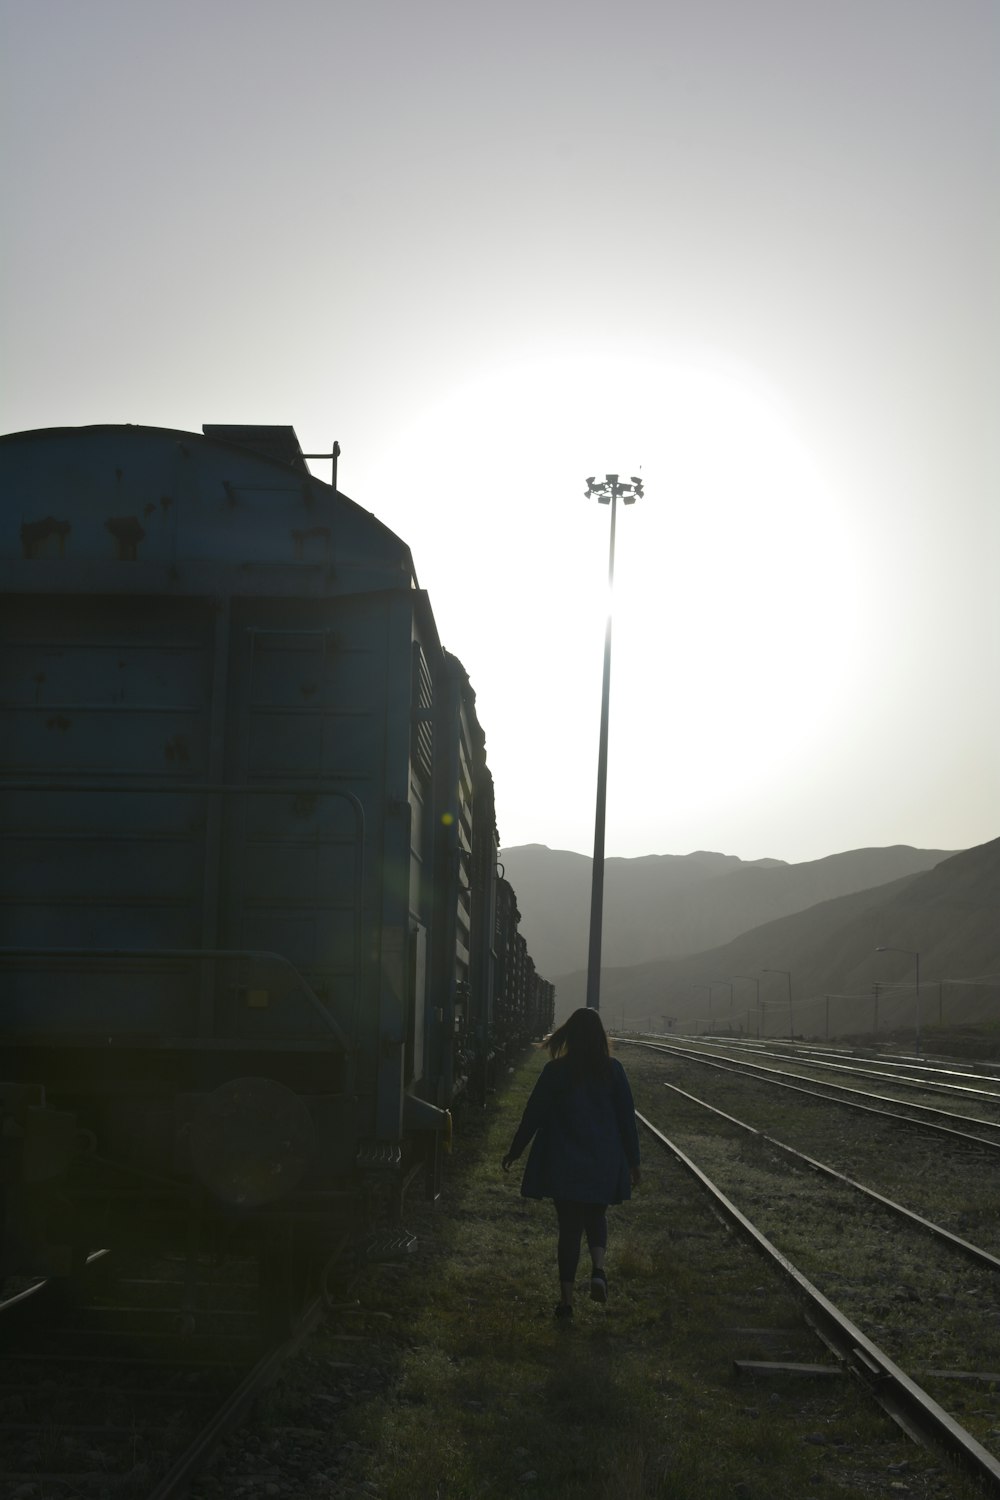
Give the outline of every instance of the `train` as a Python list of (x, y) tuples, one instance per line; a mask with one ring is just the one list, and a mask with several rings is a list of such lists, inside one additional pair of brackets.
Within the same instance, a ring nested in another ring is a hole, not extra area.
[(516, 898), (500, 866), (494, 788), (472, 685), (460, 661), (443, 647), (407, 543), (337, 488), (335, 444), (330, 484), (312, 474), (293, 427), (205, 425), (200, 433), (125, 424), (23, 431), (0, 438), (0, 704), (0, 825), (4, 854), (0, 870), (0, 1271), (70, 1278), (94, 1247), (178, 1246), (187, 1253), (244, 1251), (258, 1257), (266, 1302), (277, 1321), (333, 1263), (405, 1253), (404, 1197), (416, 1182), (438, 1196), (457, 1103), (480, 1107), (517, 1051), (552, 1028), (555, 992), (530, 961)]

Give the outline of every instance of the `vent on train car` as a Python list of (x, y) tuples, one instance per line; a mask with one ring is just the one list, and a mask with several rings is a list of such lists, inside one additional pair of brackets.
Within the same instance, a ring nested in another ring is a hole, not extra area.
[(411, 699), (413, 707), (411, 757), (416, 768), (426, 783), (430, 781), (432, 770), (433, 742), (433, 690), (431, 674), (425, 655), (419, 643), (413, 642), (413, 681)]
[(227, 424), (203, 424), (202, 431), (207, 438), (236, 445), (281, 461), (301, 474), (308, 477), (309, 471), (295, 429), (289, 425)]

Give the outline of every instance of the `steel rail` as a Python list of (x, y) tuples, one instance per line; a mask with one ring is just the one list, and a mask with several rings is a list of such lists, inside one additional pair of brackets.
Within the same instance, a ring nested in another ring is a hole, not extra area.
[(877, 1401), (908, 1433), (930, 1437), (954, 1455), (967, 1468), (989, 1486), (989, 1494), (1000, 1496), (1000, 1462), (960, 1425), (805, 1277), (801, 1271), (746, 1217), (684, 1151), (637, 1111), (636, 1118), (710, 1194), (721, 1213), (790, 1281), (804, 1299), (822, 1339), (845, 1366), (862, 1379)]
[[(41, 1308), (49, 1299), (58, 1294), (60, 1287), (60, 1278), (48, 1277), (36, 1280), (25, 1288), (0, 1302), (0, 1318), (17, 1316), (30, 1304), (33, 1310)], [(88, 1254), (84, 1263), (86, 1267), (107, 1257), (112, 1252), (107, 1247)], [(38, 1299), (35, 1303), (30, 1299)]]
[[(801, 1066), (847, 1073), (862, 1078), (880, 1078), (899, 1087), (948, 1095), (969, 1095), (979, 1100), (1000, 1106), (1000, 1090), (976, 1088), (943, 1080), (933, 1081), (891, 1073), (885, 1069), (860, 1065), (856, 1062), (825, 1061), (820, 1058), (798, 1056), (790, 1051), (775, 1051), (753, 1048), (755, 1055), (774, 1058), (782, 1062), (794, 1061)], [(739, 1042), (720, 1039), (717, 1045), (744, 1051)], [(912, 1066), (906, 1063), (897, 1066)]]
[(990, 1270), (1000, 1272), (1000, 1257), (954, 1234), (945, 1228), (860, 1182), (761, 1130), (671, 1083), (663, 1082), (661, 1086), (678, 1094), (770, 1145), (789, 1157), (804, 1164), (811, 1170), (849, 1187), (874, 1200), (890, 1211), (932, 1234), (936, 1238)]
[[(987, 1129), (1000, 1129), (996, 1123), (915, 1104), (821, 1080), (802, 1079), (802, 1075), (781, 1073), (778, 1069), (762, 1067), (732, 1059), (721, 1061), (717, 1058), (704, 1056), (689, 1049), (679, 1049), (658, 1043), (647, 1043), (630, 1039), (629, 1044), (670, 1055), (686, 1058), (698, 1064), (745, 1077), (754, 1076), (758, 1080), (828, 1102), (952, 1138), (988, 1151), (1000, 1151), (1000, 1142), (949, 1127), (931, 1120), (925, 1120), (860, 1103), (859, 1099), (871, 1099), (900, 1105), (904, 1108), (963, 1122)], [(807, 1082), (821, 1089), (829, 1089), (856, 1096), (853, 1100), (822, 1094), (800, 1085)], [(799, 1078), (800, 1084), (788, 1083), (785, 1078)]]
[[(113, 1352), (110, 1356), (93, 1347), (102, 1335), (118, 1342), (122, 1331), (118, 1328), (91, 1330), (86, 1353), (70, 1353), (64, 1348), (52, 1355), (29, 1349), (5, 1351), (5, 1356), (20, 1363), (53, 1361), (60, 1366), (82, 1366), (87, 1370), (105, 1365), (166, 1369), (173, 1368), (227, 1371), (232, 1376), (234, 1362), (247, 1372), (237, 1387), (225, 1398), (154, 1493), (158, 1495), (169, 1478), (175, 1487), (162, 1493), (179, 1496), (187, 1494), (189, 1481), (202, 1469), (222, 1441), (245, 1416), (249, 1406), (322, 1319), (330, 1304), (324, 1295), (317, 1295), (306, 1309), (293, 1333), (250, 1365), (253, 1354), (245, 1351), (236, 1361), (231, 1353), (212, 1357), (204, 1352), (180, 1360), (161, 1351), (154, 1356)], [(10, 1325), (31, 1328), (61, 1293), (60, 1278), (50, 1278), (32, 1283), (0, 1304), (5, 1333)], [(89, 1426), (72, 1421), (58, 1424), (60, 1434), (98, 1432), (108, 1437), (133, 1437), (164, 1431), (153, 1422), (120, 1429), (105, 1421)], [(42, 1480), (79, 1485), (81, 1474), (60, 1472), (41, 1476)], [(52, 1424), (16, 1423), (17, 1432), (52, 1432)], [(132, 1481), (133, 1469), (123, 1469), (107, 1477), (127, 1486)], [(87, 1256), (88, 1266), (112, 1253), (101, 1249)], [(27, 1472), (12, 1477), (28, 1482), (38, 1474)], [(193, 1342), (187, 1334), (177, 1335), (187, 1350)], [(149, 1391), (132, 1389), (120, 1394), (149, 1396)], [(159, 1344), (174, 1337), (159, 1330), (156, 1335)], [(172, 1317), (177, 1309), (161, 1309), (161, 1317)], [(176, 1397), (176, 1387), (158, 1395)], [(215, 1309), (211, 1317), (218, 1318), (225, 1310)], [(235, 1309), (228, 1316), (243, 1317)], [(114, 1393), (102, 1385), (102, 1394)]]
[(188, 1494), (191, 1481), (202, 1471), (223, 1441), (241, 1423), (256, 1397), (275, 1379), (282, 1365), (296, 1352), (322, 1320), (327, 1310), (327, 1298), (321, 1294), (308, 1305), (299, 1324), (291, 1336), (265, 1353), (216, 1412), (165, 1476), (150, 1493), (147, 1500), (180, 1500)]
[[(891, 1057), (877, 1052), (873, 1055), (854, 1049), (835, 1049), (831, 1047), (772, 1039), (766, 1045), (779, 1048), (778, 1054), (809, 1064), (815, 1057), (815, 1065), (823, 1066), (822, 1059), (827, 1058), (842, 1062), (851, 1067), (866, 1063), (877, 1065), (880, 1070), (905, 1069), (929, 1074), (932, 1078), (976, 1080), (997, 1083), (998, 1090), (985, 1092), (1000, 1103), (1000, 1066), (986, 1061), (976, 1064), (981, 1071), (968, 1071), (954, 1066), (954, 1059), (929, 1057), (919, 1060), (909, 1056)], [(746, 1039), (727, 1039), (727, 1045), (748, 1048)], [(767, 1050), (751, 1041), (749, 1050), (759, 1050), (765, 1055), (771, 1055)], [(893, 1074), (887, 1070), (886, 1076), (892, 1078)]]

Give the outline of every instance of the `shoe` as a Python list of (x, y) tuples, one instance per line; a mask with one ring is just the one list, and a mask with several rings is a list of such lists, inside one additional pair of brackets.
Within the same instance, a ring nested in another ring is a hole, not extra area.
[(574, 1312), (572, 1305), (563, 1303), (558, 1303), (554, 1310), (554, 1317), (558, 1320), (573, 1320)]
[(606, 1303), (608, 1299), (608, 1286), (605, 1271), (595, 1268), (592, 1272), (590, 1287), (590, 1299), (596, 1302)]

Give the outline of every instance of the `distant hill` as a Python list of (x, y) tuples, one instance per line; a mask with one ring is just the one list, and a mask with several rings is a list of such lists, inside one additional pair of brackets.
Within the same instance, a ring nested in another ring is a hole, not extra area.
[[(608, 1025), (667, 1030), (666, 1016), (685, 1024), (729, 1024), (731, 982), (733, 1025), (755, 1031), (756, 977), (766, 1014), (765, 1034), (789, 1034), (788, 980), (783, 972), (763, 973), (765, 969), (789, 971), (791, 982), (791, 1025), (797, 1034), (824, 1036), (829, 1019), (829, 1035), (872, 1030), (875, 1016), (874, 981), (882, 985), (878, 1017), (881, 1029), (912, 1025), (916, 1014), (916, 952), (920, 958), (922, 1024), (997, 1020), (1000, 995), (1000, 843), (999, 839), (943, 860), (928, 871), (820, 903), (807, 910), (763, 924), (722, 945), (678, 959), (602, 970), (601, 1008)], [(583, 969), (570, 975), (552, 975), (557, 989), (557, 1019), (586, 1002), (586, 975)]]
[[(609, 858), (605, 864), (603, 966), (613, 968), (710, 949), (768, 921), (806, 909), (819, 902), (882, 885), (908, 875), (926, 871), (948, 857), (949, 851), (893, 847), (856, 850), (797, 865), (771, 859), (745, 862), (735, 856), (699, 851), (683, 856), (663, 855), (631, 859)], [(517, 896), (529, 949), (541, 973), (548, 978), (587, 966), (592, 860), (587, 856), (534, 844), (502, 850), (500, 858)]]

